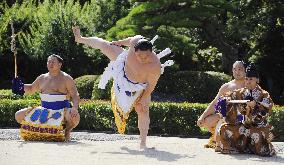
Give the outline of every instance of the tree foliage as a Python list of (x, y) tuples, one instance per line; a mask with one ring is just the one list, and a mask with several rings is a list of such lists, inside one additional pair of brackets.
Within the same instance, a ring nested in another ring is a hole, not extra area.
[[(180, 70), (188, 69), (195, 70), (193, 69), (203, 70), (212, 69), (216, 71), (223, 71), (230, 74), (233, 62), (237, 60), (254, 61), (258, 66), (262, 76), (262, 85), (271, 92), (278, 91), (275, 95), (284, 97), (284, 88), (281, 82), (284, 69), (280, 63), (283, 63), (284, 58), (283, 51), (283, 42), (284, 2), (279, 0), (218, 0), (214, 1), (204, 0), (161, 0), (157, 1), (149, 0), (135, 0), (136, 5), (127, 16), (118, 21), (115, 27), (108, 31), (109, 38), (122, 38), (130, 35), (139, 34), (150, 36), (157, 34), (162, 36), (161, 42), (157, 47), (168, 46), (174, 50), (174, 58)], [(274, 72), (270, 72), (272, 67)], [(271, 62), (267, 63), (268, 59)]]
[[(10, 24), (11, 19), (14, 23), (15, 31), (17, 34), (17, 47), (19, 62), (19, 67), (20, 75), (24, 77), (31, 77), (27, 81), (32, 81), (36, 76), (46, 71), (46, 59), (49, 55), (54, 53), (62, 56), (64, 60), (63, 70), (75, 77), (85, 74), (96, 74), (101, 73), (109, 60), (98, 51), (83, 45), (75, 43), (72, 31), (72, 26), (79, 25), (84, 36), (95, 36), (104, 37), (106, 31), (115, 24), (116, 21), (127, 14), (130, 3), (125, 0), (120, 1), (94, 0), (86, 1), (83, 5), (75, 0), (67, 0), (63, 1), (57, 0), (24, 0), (20, 3), (16, 3), (11, 6), (5, 3), (1, 3), (0, 10), (0, 56), (3, 60), (3, 70), (10, 74), (12, 69), (13, 62), (7, 58), (12, 58), (12, 54), (10, 50), (11, 31)], [(36, 64), (38, 67), (30, 67), (34, 70), (25, 69), (31, 64)], [(4, 75), (2, 76), (7, 78), (8, 77)]]
[[(261, 85), (275, 96), (274, 100), (284, 103), (283, 69), (284, 55), (283, 50), (284, 30), (283, 24), (284, 2), (280, 0), (165, 0), (69, 0), (62, 1), (57, 0), (14, 0), (7, 3), (0, 1), (0, 65), (1, 69), (0, 78), (9, 79), (6, 75), (12, 75), (12, 70), (7, 68), (13, 68), (12, 54), (10, 50), (10, 40), (11, 32), (9, 23), (11, 18), (14, 22), (17, 35), (20, 73), (33, 79), (37, 75), (45, 71), (45, 61), (47, 56), (53, 52), (62, 55), (65, 60), (65, 71), (76, 77), (85, 74), (100, 74), (107, 63), (107, 59), (100, 52), (82, 45), (77, 45), (74, 41), (71, 28), (75, 23), (81, 27), (84, 36), (97, 36), (113, 40), (140, 34), (152, 39), (157, 33), (160, 37), (155, 44), (155, 51), (158, 52), (167, 47), (171, 48), (173, 52), (170, 58), (175, 60), (175, 70), (182, 70), (221, 71), (227, 73), (231, 72), (232, 63), (236, 60), (254, 61), (261, 72)], [(31, 64), (37, 64), (38, 68), (26, 67)]]
[[(191, 51), (187, 52), (188, 58), (192, 57), (192, 53), (198, 52), (198, 49), (204, 49), (212, 46), (217, 48), (222, 55), (222, 65), (223, 71), (230, 72), (232, 63), (238, 59), (247, 59), (257, 51), (255, 47), (260, 38), (268, 29), (267, 25), (277, 20), (283, 22), (280, 14), (271, 18), (271, 13), (275, 10), (283, 10), (283, 3), (280, 1), (261, 1), (253, 0), (249, 1), (245, 0), (220, 0), (216, 1), (200, 0), (189, 0), (185, 1), (175, 0), (165, 0), (157, 1), (145, 0), (141, 1), (137, 0), (135, 6), (128, 15), (128, 16), (118, 21), (117, 25), (110, 30), (107, 34), (112, 38), (116, 37), (119, 38), (141, 33), (151, 37), (156, 33), (160, 33), (160, 28), (165, 29), (174, 29), (166, 32), (169, 34), (166, 38), (172, 37), (169, 41), (178, 43), (184, 46), (195, 44), (195, 47), (190, 47)], [(183, 38), (175, 38), (181, 30)], [(183, 52), (177, 52), (177, 55), (181, 56)], [(165, 42), (166, 45), (171, 43)]]

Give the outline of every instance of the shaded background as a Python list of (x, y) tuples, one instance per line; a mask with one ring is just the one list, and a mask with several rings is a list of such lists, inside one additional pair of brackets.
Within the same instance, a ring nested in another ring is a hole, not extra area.
[(173, 51), (172, 55), (162, 60), (174, 59), (176, 63), (168, 72), (173, 73), (180, 71), (213, 71), (231, 74), (232, 63), (236, 60), (250, 61), (255, 62), (260, 72), (260, 85), (272, 95), (274, 101), (278, 104), (284, 104), (284, 85), (282, 81), (284, 77), (284, 25), (283, 13), (284, 7), (282, 0), (219, 0), (213, 1), (203, 0), (171, 1), (161, 0), (157, 1), (111, 0), (67, 0), (63, 1), (41, 0), (6, 0), (0, 2), (0, 89), (10, 88), (13, 75), (13, 55), (10, 49), (11, 33), (10, 22), (12, 18), (17, 36), (17, 45), (19, 76), (23, 77), (26, 83), (31, 83), (38, 75), (46, 72), (46, 58), (53, 53), (60, 54), (64, 59), (64, 65), (63, 70), (75, 78), (85, 75), (101, 74), (108, 61), (100, 52), (85, 46), (76, 44), (71, 29), (75, 23), (81, 27), (83, 36), (98, 36), (111, 41), (138, 34), (151, 38), (157, 34), (161, 37), (155, 43), (157, 53), (169, 46)]

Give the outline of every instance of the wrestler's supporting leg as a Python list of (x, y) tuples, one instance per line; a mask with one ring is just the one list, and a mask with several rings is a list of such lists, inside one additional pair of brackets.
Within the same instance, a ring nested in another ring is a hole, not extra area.
[(149, 110), (146, 110), (146, 111), (142, 109), (141, 104), (137, 104), (139, 105), (135, 105), (135, 109), (138, 115), (138, 126), (140, 133), (140, 138), (141, 140), (140, 145), (140, 149), (145, 149), (146, 147), (146, 140), (149, 128), (150, 121)]
[(22, 121), (24, 120), (26, 112), (31, 108), (25, 108), (23, 109), (22, 109), (16, 112), (15, 114), (15, 118), (18, 123), (21, 124)]
[(66, 126), (64, 133), (65, 133), (65, 141), (70, 141), (70, 134), (73, 128), (74, 128), (78, 125), (80, 120), (80, 116), (78, 112), (76, 116), (77, 117), (71, 117), (70, 110), (66, 110), (68, 111), (65, 111), (65, 116), (64, 114), (65, 118)]

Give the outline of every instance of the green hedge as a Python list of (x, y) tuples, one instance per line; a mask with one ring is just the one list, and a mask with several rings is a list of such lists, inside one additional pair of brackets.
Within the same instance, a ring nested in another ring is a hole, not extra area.
[[(209, 71), (205, 72), (195, 71), (180, 71), (178, 72), (165, 72), (161, 77), (157, 85), (152, 98), (155, 101), (159, 101), (182, 102), (196, 102), (207, 103), (212, 101), (216, 95), (221, 85), (231, 80), (231, 77), (223, 73)], [(112, 82), (109, 82), (105, 90), (98, 89), (98, 84), (100, 80), (100, 77), (97, 77), (93, 88), (92, 95), (92, 99), (98, 100), (99, 99), (105, 99), (110, 100), (110, 93)], [(79, 87), (86, 89), (86, 88), (90, 89), (90, 87), (87, 83), (83, 84)], [(89, 97), (89, 90), (84, 93), (88, 93)], [(84, 84), (87, 87), (83, 87)]]
[(8, 89), (3, 89), (1, 90), (0, 91), (0, 99), (14, 99), (12, 100), (21, 99), (40, 99), (39, 93), (29, 94), (24, 94), (24, 96), (15, 95), (11, 92), (13, 91)]
[(18, 100), (2, 99), (0, 99), (0, 127), (17, 127), (19, 126), (16, 121), (14, 116), (17, 111), (23, 108), (38, 105), (40, 104), (39, 100), (32, 99), (30, 100), (21, 100), (23, 99)]
[(83, 130), (102, 131), (113, 131), (116, 129), (115, 126), (114, 119), (111, 108), (109, 102), (97, 101), (88, 101), (90, 102), (85, 102), (80, 104), (79, 112), (80, 114), (80, 122), (76, 129)]
[(95, 81), (96, 81), (99, 76), (100, 75), (86, 75), (79, 77), (75, 79), (75, 83), (81, 99), (90, 99), (92, 97), (92, 93)]
[[(171, 103), (167, 102), (163, 103), (153, 102), (150, 108), (150, 115), (151, 121), (149, 133), (151, 135), (188, 136), (196, 136), (209, 135), (209, 133), (201, 130), (196, 124), (198, 118), (207, 106), (207, 104), (191, 103)], [(110, 103), (106, 101), (85, 101), (80, 104), (79, 112), (81, 117), (81, 121), (76, 129), (83, 130), (116, 132), (116, 128), (111, 108)], [(39, 100), (16, 100), (2, 99), (0, 102), (0, 127), (19, 127), (14, 118), (14, 115), (16, 111), (22, 108), (39, 104)], [(274, 131), (276, 136), (276, 140), (284, 141), (284, 107), (276, 106), (273, 109), (273, 114), (270, 120), (271, 124), (275, 127)], [(129, 119), (126, 133), (129, 134), (138, 133), (137, 124), (137, 113), (132, 112)]]
[[(155, 102), (151, 104), (151, 111), (150, 115), (151, 121), (150, 127), (149, 134), (176, 135), (181, 135), (190, 136), (188, 135), (197, 136), (207, 134), (202, 131), (196, 126), (196, 122), (199, 115), (203, 112), (207, 105), (203, 104), (175, 103), (159, 103)], [(111, 106), (109, 102), (104, 102), (92, 101), (94, 102), (85, 103), (80, 106), (80, 111), (81, 119), (80, 123), (76, 129), (83, 129), (99, 131), (116, 131), (116, 127), (114, 122), (114, 118), (112, 113)], [(127, 129), (127, 133), (131, 134), (134, 133), (138, 133), (137, 122), (137, 114), (133, 111), (128, 121)]]
[(218, 92), (221, 85), (231, 80), (231, 77), (223, 73), (215, 72), (207, 71), (209, 72), (191, 71), (180, 71), (173, 73), (167, 73), (163, 74), (158, 82), (155, 92), (159, 94), (162, 94), (161, 97), (167, 97), (173, 101), (183, 101), (192, 102), (207, 103), (212, 101)]
[(273, 114), (272, 115), (269, 119), (270, 125), (271, 123), (274, 127), (274, 130), (273, 130), (277, 140), (284, 141), (284, 106), (274, 106), (273, 110)]
[(99, 89), (98, 86), (100, 79), (100, 77), (98, 77), (94, 84), (92, 94), (92, 99), (99, 100), (110, 100), (111, 93), (111, 89), (113, 82), (112, 80), (108, 82), (105, 89)]

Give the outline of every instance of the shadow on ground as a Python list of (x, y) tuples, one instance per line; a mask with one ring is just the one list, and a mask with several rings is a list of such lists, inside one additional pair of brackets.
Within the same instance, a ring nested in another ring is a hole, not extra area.
[(114, 154), (128, 154), (136, 156), (139, 155), (145, 156), (145, 157), (157, 159), (159, 161), (173, 162), (183, 158), (193, 158), (196, 156), (194, 155), (190, 156), (185, 154), (177, 154), (165, 151), (158, 150), (154, 148), (152, 148), (140, 151), (141, 150), (136, 150), (130, 149), (127, 147), (121, 147), (121, 150), (126, 151), (126, 153), (124, 152), (107, 152), (105, 153)]

